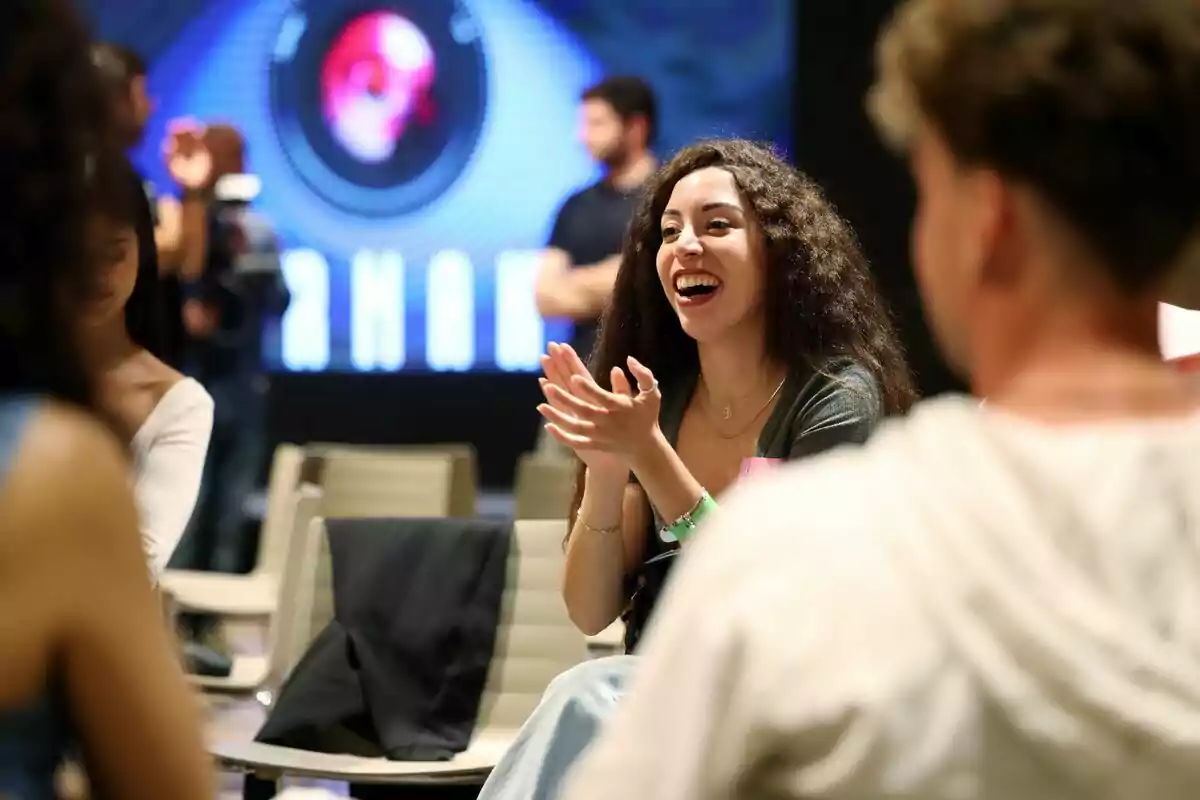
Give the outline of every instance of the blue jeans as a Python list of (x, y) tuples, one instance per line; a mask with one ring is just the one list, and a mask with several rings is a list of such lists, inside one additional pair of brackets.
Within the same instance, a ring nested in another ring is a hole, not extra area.
[(562, 673), (551, 682), (538, 706), (519, 731), (513, 743), (492, 772), (478, 796), (479, 800), (555, 800), (559, 797), (565, 778), (587, 748), (599, 735), (604, 725), (616, 710), (639, 663), (639, 656), (621, 655), (586, 661)]

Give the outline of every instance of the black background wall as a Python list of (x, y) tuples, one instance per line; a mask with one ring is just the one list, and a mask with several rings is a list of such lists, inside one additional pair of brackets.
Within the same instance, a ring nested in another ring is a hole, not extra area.
[[(928, 395), (959, 387), (938, 358), (925, 328), (909, 264), (908, 231), (914, 200), (904, 163), (883, 149), (864, 114), (864, 99), (873, 74), (873, 41), (895, 2), (891, 0), (798, 0), (796, 17), (795, 164), (813, 176), (855, 228), (895, 314), (922, 392)], [(540, 397), (535, 376), (496, 374), (329, 374), (279, 374), (272, 379), (271, 434), (275, 441), (336, 441), (358, 443), (416, 443), (471, 442), (479, 452), (481, 480), (485, 486), (509, 486), (516, 455), (531, 448), (539, 422), (534, 408)]]
[(909, 229), (915, 197), (905, 162), (883, 148), (866, 115), (865, 98), (874, 74), (874, 42), (896, 3), (892, 0), (855, 0), (851, 2), (826, 2), (811, 0), (798, 4), (795, 164), (815, 178), (843, 215), (853, 224), (903, 335), (910, 362), (923, 394), (932, 395), (959, 387), (936, 352), (925, 325), (910, 264)]

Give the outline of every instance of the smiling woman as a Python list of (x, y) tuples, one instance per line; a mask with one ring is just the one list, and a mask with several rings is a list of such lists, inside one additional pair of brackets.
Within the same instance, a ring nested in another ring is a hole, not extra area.
[[(727, 487), (760, 468), (865, 441), (885, 415), (904, 412), (913, 400), (910, 378), (892, 327), (852, 233), (813, 184), (767, 150), (743, 141), (709, 141), (686, 148), (651, 179), (630, 231), (590, 372), (571, 347), (553, 344), (543, 360), (546, 403), (539, 407), (551, 433), (579, 456), (581, 463), (562, 591), (572, 620), (586, 633), (599, 632), (620, 615), (626, 620), (626, 650), (635, 648), (682, 543), (707, 535), (703, 521)], [(559, 676), (479, 795), (485, 799), (555, 796), (563, 776), (618, 703), (639, 659), (625, 656), (590, 661)]]
[[(637, 642), (670, 562), (661, 541), (671, 540), (670, 529), (708, 497), (726, 491), (749, 458), (793, 459), (865, 438), (883, 415), (904, 412), (913, 397), (910, 378), (890, 321), (852, 232), (811, 182), (761, 146), (735, 140), (717, 140), (687, 147), (654, 177), (636, 214), (588, 378), (580, 360), (562, 348), (551, 348), (547, 361), (545, 413), (552, 432), (580, 455), (582, 461), (564, 591), (572, 616), (585, 631), (605, 627), (625, 609), (629, 649)], [(615, 407), (645, 403), (643, 395), (659, 395), (658, 412), (617, 433)], [(635, 361), (647, 366), (643, 386), (659, 377), (662, 391), (631, 393), (622, 369)], [(596, 530), (622, 530), (622, 545), (606, 559), (596, 552)], [(586, 405), (605, 411), (593, 420)]]
[[(718, 139), (685, 148), (653, 178), (634, 219), (589, 375), (577, 358), (563, 348), (551, 348), (545, 385), (550, 430), (582, 458), (564, 593), (573, 617), (583, 630), (603, 629), (625, 610), (628, 649), (633, 647), (652, 609), (670, 561), (672, 530), (733, 483), (749, 458), (789, 460), (864, 439), (885, 414), (904, 412), (913, 399), (910, 379), (894, 330), (851, 230), (809, 180), (766, 149), (744, 141)], [(645, 364), (638, 384), (663, 388), (634, 395), (622, 370)], [(655, 414), (622, 420), (623, 405), (638, 409), (656, 396)], [(607, 558), (595, 531), (620, 530), (620, 547), (607, 543)]]
[[(720, 338), (739, 326), (761, 326), (761, 315), (753, 318), (761, 308), (763, 270), (757, 263), (763, 255), (761, 234), (741, 201), (739, 189), (731, 173), (718, 167), (705, 167), (683, 177), (677, 183), (661, 216), (661, 240), (656, 265), (666, 298), (676, 310), (683, 331), (699, 343)], [(696, 313), (699, 308), (709, 308), (709, 313)], [(713, 303), (719, 296), (724, 297), (724, 302)]]

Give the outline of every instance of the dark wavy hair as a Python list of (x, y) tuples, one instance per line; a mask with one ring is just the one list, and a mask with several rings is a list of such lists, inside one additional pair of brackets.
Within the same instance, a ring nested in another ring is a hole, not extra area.
[[(166, 324), (166, 301), (158, 272), (156, 254), (143, 252), (147, 248), (154, 248), (153, 228), (140, 174), (132, 164), (126, 160), (129, 201), (107, 216), (114, 226), (134, 229), (139, 249), (137, 280), (125, 307), (126, 328), (133, 342), (160, 359), (169, 360)], [(110, 41), (92, 44), (91, 57), (107, 91), (120, 147), (131, 147), (142, 137), (142, 130), (131, 121), (130, 98), (132, 80), (147, 75), (147, 65), (140, 55), (128, 47)]]
[[(842, 356), (852, 359), (873, 374), (880, 387), (886, 414), (904, 413), (917, 397), (900, 342), (851, 227), (837, 213), (813, 182), (763, 146), (740, 140), (710, 140), (684, 148), (651, 179), (631, 223), (610, 303), (602, 318), (597, 343), (589, 363), (594, 379), (608, 389), (613, 366), (624, 368), (627, 356), (634, 356), (664, 380), (699, 371), (697, 343), (684, 332), (664, 292), (657, 273), (656, 258), (661, 242), (660, 217), (678, 180), (693, 172), (712, 167), (729, 171), (760, 227), (765, 247), (764, 313), (766, 354), (796, 372), (819, 371), (830, 359)], [(583, 486), (581, 465), (571, 517), (577, 513)]]
[(95, 210), (118, 208), (125, 200), (120, 155), (112, 146), (112, 119), (104, 86), (90, 58), (88, 30), (71, 0), (8, 0), (0, 5), (0, 183), (8, 198), (0, 222), (0, 365), (0, 392), (35, 392), (90, 406), (92, 390), (75, 344), (74, 330), (80, 307), (96, 289), (97, 265), (110, 254), (87, 237), (88, 221)]
[(158, 261), (153, 253), (147, 254), (143, 248), (155, 248), (153, 227), (149, 218), (150, 214), (140, 177), (132, 165), (128, 163), (126, 171), (127, 181), (125, 202), (112, 211), (106, 212), (105, 219), (116, 228), (130, 229), (135, 233), (138, 247), (136, 281), (124, 309), (125, 327), (132, 341), (158, 358), (168, 361), (166, 321), (167, 308), (161, 279), (158, 273)]

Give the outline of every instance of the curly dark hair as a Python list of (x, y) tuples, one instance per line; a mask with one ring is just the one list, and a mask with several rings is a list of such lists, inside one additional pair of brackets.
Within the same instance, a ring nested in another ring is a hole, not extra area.
[(1101, 262), (1111, 283), (1133, 293), (1155, 288), (1197, 245), (1195, 232), (1200, 213), (1200, 14), (1191, 0), (912, 0), (901, 5), (877, 44), (878, 76), (869, 96), (869, 109), (878, 129), (895, 149), (907, 150), (923, 124), (928, 123), (962, 164), (987, 167), (1036, 190), (1071, 224)]
[(887, 413), (905, 412), (915, 398), (911, 378), (896, 332), (850, 226), (838, 215), (814, 183), (767, 148), (742, 140), (711, 140), (684, 148), (650, 180), (630, 227), (610, 303), (604, 315), (590, 365), (597, 381), (607, 387), (612, 366), (623, 366), (630, 354), (665, 379), (699, 370), (697, 345), (683, 330), (658, 279), (656, 257), (661, 244), (660, 217), (677, 182), (690, 173), (712, 166), (730, 172), (761, 229), (766, 253), (764, 297), (766, 355), (796, 371), (816, 370), (834, 356), (849, 356), (871, 372), (879, 382)]
[[(665, 380), (699, 371), (697, 343), (684, 332), (657, 275), (656, 256), (662, 242), (660, 219), (676, 183), (690, 173), (712, 166), (730, 172), (759, 225), (765, 245), (764, 313), (766, 354), (796, 372), (820, 370), (832, 357), (847, 356), (872, 373), (880, 387), (886, 414), (904, 413), (916, 399), (913, 383), (898, 337), (851, 227), (836, 212), (814, 182), (765, 147), (741, 140), (710, 140), (684, 148), (651, 179), (631, 223), (610, 303), (601, 321), (597, 343), (588, 364), (597, 383), (609, 389), (612, 367), (624, 367), (630, 354)], [(572, 517), (578, 506), (583, 482), (579, 479)]]
[(112, 148), (112, 122), (105, 89), (90, 57), (89, 31), (71, 0), (10, 0), (0, 5), (0, 185), (5, 187), (7, 203), (0, 221), (0, 364), (0, 392), (36, 392), (91, 406), (92, 389), (75, 344), (74, 330), (79, 308), (96, 288), (97, 265), (110, 254), (87, 239), (87, 225), (94, 210), (118, 208), (126, 200), (119, 153)]

